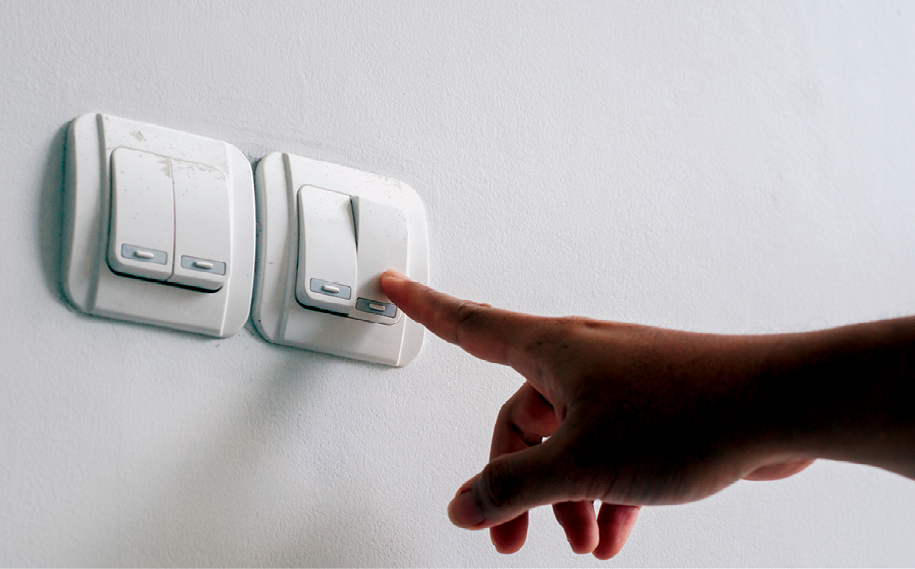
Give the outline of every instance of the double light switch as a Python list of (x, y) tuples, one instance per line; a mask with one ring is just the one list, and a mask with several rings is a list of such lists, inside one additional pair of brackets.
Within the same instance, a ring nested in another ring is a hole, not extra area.
[(64, 289), (69, 302), (86, 313), (223, 337), (235, 333), (248, 319), (253, 291), (255, 252), (255, 203), (251, 164), (237, 148), (224, 142), (153, 125), (105, 115), (88, 114), (76, 118), (68, 128), (64, 218)]
[(227, 280), (231, 248), (231, 227), (228, 186), (225, 174), (212, 166), (175, 159), (129, 148), (121, 147), (114, 150), (111, 157), (111, 218), (109, 234), (108, 261), (112, 270), (121, 274), (209, 291), (220, 290)]
[(272, 153), (259, 161), (254, 185), (258, 198), (259, 250), (254, 301), (252, 307), (254, 323), (261, 335), (270, 342), (400, 367), (415, 359), (423, 343), (423, 328), (400, 311), (380, 288), (380, 276), (385, 270), (395, 269), (420, 282), (428, 282), (428, 255), (425, 211), (419, 196), (407, 184), (382, 176), (296, 155)]
[(296, 284), (296, 300), (303, 306), (327, 311), (370, 322), (388, 325), (394, 324), (400, 316), (398, 310), (379, 287), (379, 275), (389, 268), (405, 272), (407, 263), (407, 223), (403, 210), (362, 197), (349, 195), (312, 186), (306, 185), (298, 189), (297, 197), (299, 230)]

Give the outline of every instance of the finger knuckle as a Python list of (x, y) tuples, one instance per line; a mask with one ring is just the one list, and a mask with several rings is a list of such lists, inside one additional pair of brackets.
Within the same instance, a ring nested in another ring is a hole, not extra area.
[(591, 320), (583, 317), (573, 316), (567, 316), (548, 320), (535, 332), (530, 335), (524, 348), (528, 354), (555, 363), (560, 362), (573, 357), (574, 347), (581, 336), (587, 328)]
[(465, 301), (461, 303), (456, 312), (454, 322), (454, 331), (453, 335), (455, 342), (460, 343), (462, 332), (473, 330), (480, 328), (484, 325), (485, 316), (490, 307), (470, 301)]
[(588, 317), (578, 316), (566, 316), (559, 318), (559, 324), (558, 328), (566, 334), (576, 334), (600, 324), (600, 322)]
[(517, 404), (519, 398), (518, 398), (517, 394), (513, 396), (502, 405), (497, 416), (497, 422), (502, 423), (511, 423), (514, 412), (515, 405)]
[(480, 477), (480, 494), (478, 498), (487, 506), (497, 510), (509, 507), (514, 503), (512, 477), (507, 462), (497, 462), (495, 463), (490, 463), (483, 471)]

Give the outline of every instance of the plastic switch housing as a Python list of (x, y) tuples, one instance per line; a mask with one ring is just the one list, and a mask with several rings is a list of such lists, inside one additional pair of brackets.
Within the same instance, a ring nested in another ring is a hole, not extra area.
[(259, 227), (254, 300), (252, 306), (254, 325), (269, 342), (394, 366), (404, 366), (417, 357), (423, 342), (424, 329), (401, 313), (381, 291), (379, 277), (388, 268), (396, 269), (421, 282), (429, 282), (427, 226), (424, 207), (417, 193), (404, 182), (330, 163), (284, 153), (273, 153), (260, 160), (254, 173)]
[(88, 114), (73, 119), (67, 134), (64, 211), (63, 288), (69, 302), (85, 313), (222, 337), (232, 335), (247, 321), (253, 292), (255, 241), (254, 189), (250, 163), (239, 150), (224, 142), (145, 123), (99, 114)]

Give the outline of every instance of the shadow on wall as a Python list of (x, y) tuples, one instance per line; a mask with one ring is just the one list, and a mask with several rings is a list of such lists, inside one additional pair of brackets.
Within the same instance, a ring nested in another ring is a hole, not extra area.
[(40, 202), (38, 226), (39, 230), (38, 240), (45, 283), (49, 293), (70, 309), (69, 303), (65, 300), (61, 278), (62, 246), (62, 211), (63, 207), (66, 135), (69, 124), (61, 127), (56, 133), (50, 146), (48, 160), (44, 173), (40, 190)]
[[(337, 358), (262, 343), (249, 319), (244, 328), (284, 363), (248, 382), (253, 387), (240, 393), (230, 404), (198, 409), (172, 430), (165, 421), (145, 433), (138, 419), (125, 411), (122, 421), (138, 421), (122, 427), (142, 444), (133, 444), (120, 440), (112, 465), (116, 487), (97, 490), (115, 495), (116, 510), (106, 513), (107, 527), (74, 528), (86, 537), (80, 552), (64, 564), (108, 566), (204, 566), (208, 565), (313, 566), (401, 565), (414, 554), (396, 519), (373, 500), (366, 473), (355, 467), (345, 448), (338, 451), (339, 460), (332, 465), (317, 463), (299, 434), (307, 429), (315, 390), (335, 370)], [(66, 124), (55, 134), (40, 190), (39, 240), (45, 283), (52, 296), (73, 311), (63, 294), (61, 263), (64, 168)], [(155, 405), (168, 404), (168, 394), (158, 401), (140, 401), (139, 415), (155, 414)], [(189, 335), (183, 332), (156, 329), (158, 333)], [(187, 425), (199, 425), (199, 432), (188, 433)]]

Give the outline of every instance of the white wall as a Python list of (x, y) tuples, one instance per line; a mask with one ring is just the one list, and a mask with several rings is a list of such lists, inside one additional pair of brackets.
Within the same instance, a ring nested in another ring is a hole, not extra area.
[[(228, 140), (254, 160), (273, 150), (293, 152), (403, 179), (419, 192), (428, 208), (434, 285), (452, 293), (513, 309), (556, 315), (572, 313), (695, 330), (739, 333), (804, 329), (912, 313), (915, 303), (915, 5), (905, 2), (536, 3), (343, 2), (99, 2), (12, 0), (3, 3), (0, 21), (0, 232), (2, 266), (0, 348), (0, 565), (586, 565), (598, 562), (571, 554), (548, 509), (534, 513), (529, 545), (513, 558), (495, 554), (486, 535), (451, 528), (444, 509), (458, 485), (484, 465), (493, 418), (521, 380), (508, 370), (477, 362), (434, 338), (409, 368), (389, 369), (266, 344), (249, 325), (230, 340), (220, 340), (78, 315), (61, 300), (59, 257), (64, 128), (79, 113), (104, 112)], [(611, 565), (911, 565), (915, 560), (915, 483), (874, 469), (822, 462), (787, 482), (739, 484), (710, 500), (686, 507), (646, 509), (626, 549)]]

